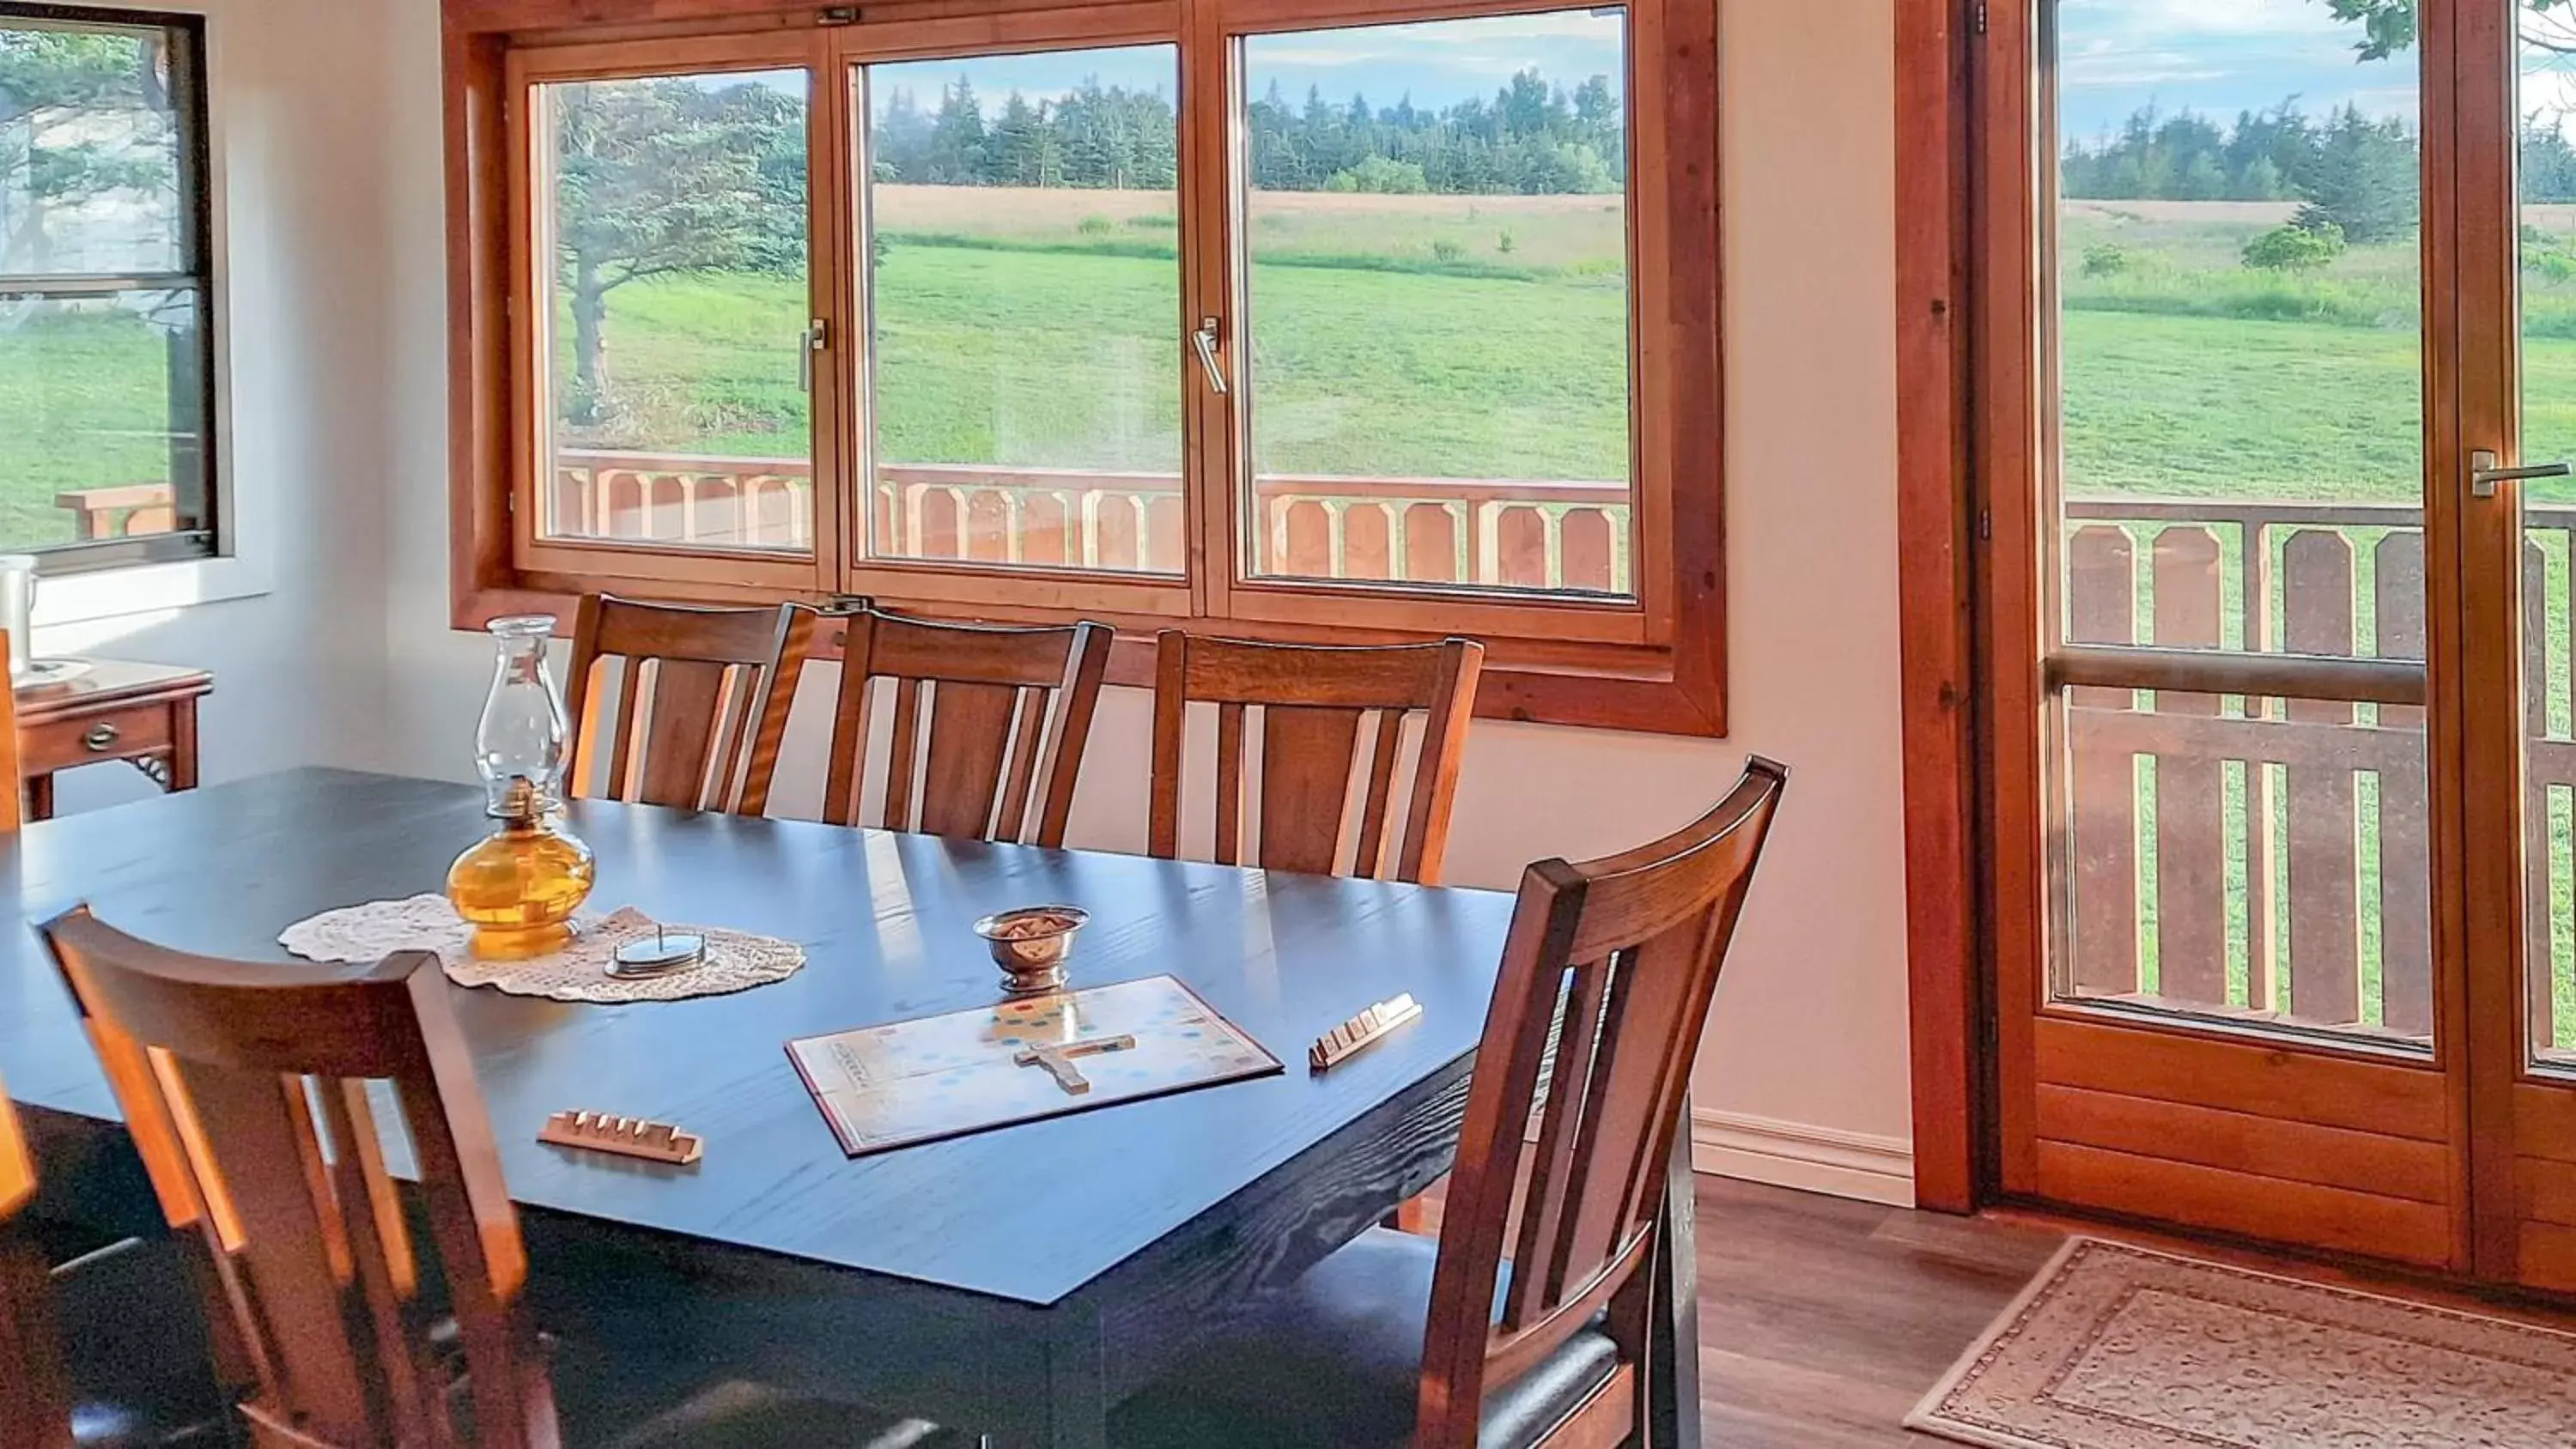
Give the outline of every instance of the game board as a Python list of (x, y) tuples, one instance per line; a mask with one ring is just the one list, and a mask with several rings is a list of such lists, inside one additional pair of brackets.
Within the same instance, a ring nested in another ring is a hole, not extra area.
[(855, 1156), (1282, 1071), (1280, 1061), (1171, 976), (1159, 977), (1003, 1002), (992, 1006), (788, 1042), (788, 1053), (847, 1154)]

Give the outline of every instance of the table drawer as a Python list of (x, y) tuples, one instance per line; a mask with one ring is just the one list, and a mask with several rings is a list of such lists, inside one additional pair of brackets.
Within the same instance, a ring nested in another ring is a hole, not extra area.
[(173, 738), (170, 706), (155, 702), (86, 716), (31, 724), (23, 728), (20, 744), (23, 772), (31, 775), (72, 768), (94, 762), (127, 759), (170, 751)]

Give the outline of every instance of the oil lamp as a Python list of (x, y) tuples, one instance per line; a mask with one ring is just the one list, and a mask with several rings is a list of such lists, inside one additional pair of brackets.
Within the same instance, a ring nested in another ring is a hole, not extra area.
[(521, 960), (558, 950), (569, 941), (574, 914), (593, 889), (596, 865), (590, 848), (565, 828), (560, 811), (569, 727), (561, 694), (548, 669), (547, 650), (556, 620), (550, 615), (498, 618), (487, 625), (497, 648), (495, 672), (476, 735), (477, 769), (487, 789), (487, 814), (497, 823), (489, 836), (457, 857), (447, 877), (447, 896), (461, 918), (476, 928), (472, 950), (485, 959)]

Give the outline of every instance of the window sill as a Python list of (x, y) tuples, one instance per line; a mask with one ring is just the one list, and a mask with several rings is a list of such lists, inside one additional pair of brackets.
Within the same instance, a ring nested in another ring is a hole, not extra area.
[(202, 604), (262, 596), (272, 591), (273, 583), (266, 566), (240, 557), (216, 557), (148, 564), (47, 577), (40, 582), (33, 624), (40, 629), (83, 624), (135, 615), (170, 612)]

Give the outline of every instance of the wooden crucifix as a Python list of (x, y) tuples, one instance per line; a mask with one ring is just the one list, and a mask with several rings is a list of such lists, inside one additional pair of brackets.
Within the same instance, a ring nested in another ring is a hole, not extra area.
[(1023, 1050), (1014, 1057), (1015, 1063), (1021, 1067), (1042, 1066), (1066, 1093), (1076, 1095), (1087, 1094), (1092, 1085), (1075, 1064), (1078, 1058), (1135, 1049), (1136, 1043), (1133, 1035), (1123, 1035), (1039, 1046)]

